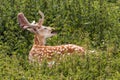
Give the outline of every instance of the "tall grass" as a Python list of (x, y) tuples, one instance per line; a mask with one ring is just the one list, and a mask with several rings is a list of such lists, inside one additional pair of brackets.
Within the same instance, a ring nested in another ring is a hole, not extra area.
[(120, 55), (115, 56), (111, 55), (108, 56), (107, 54), (103, 53), (98, 53), (100, 54), (95, 54), (87, 55), (83, 58), (77, 55), (69, 56), (65, 56), (60, 62), (59, 60), (59, 64), (57, 63), (51, 68), (47, 67), (47, 65), (46, 61), (41, 64), (43, 65), (36, 64), (38, 63), (30, 64), (29, 63), (27, 58), (25, 58), (19, 57), (19, 59), (16, 55), (12, 55), (10, 58), (9, 56), (4, 54), (0, 55), (0, 66), (1, 64), (0, 71), (0, 75), (1, 73), (0, 79), (5, 80), (11, 79), (14, 80), (18, 79), (29, 80), (33, 79), (36, 80), (44, 80), (48, 79), (53, 80), (65, 80), (84, 80), (84, 79), (91, 80), (97, 80), (116, 79), (118, 80), (120, 78), (120, 74), (119, 67), (120, 69), (119, 57)]

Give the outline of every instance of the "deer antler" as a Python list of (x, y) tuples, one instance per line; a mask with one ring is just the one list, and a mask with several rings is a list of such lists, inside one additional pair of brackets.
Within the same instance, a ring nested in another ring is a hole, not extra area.
[(27, 28), (34, 27), (36, 25), (34, 24), (29, 23), (29, 22), (26, 17), (25, 17), (23, 13), (18, 13), (18, 17), (17, 15), (18, 21), (19, 23), (22, 28), (26, 29)]
[(44, 15), (40, 10), (39, 13), (42, 17), (43, 18), (39, 20), (38, 24), (41, 25), (43, 24), (44, 20)]

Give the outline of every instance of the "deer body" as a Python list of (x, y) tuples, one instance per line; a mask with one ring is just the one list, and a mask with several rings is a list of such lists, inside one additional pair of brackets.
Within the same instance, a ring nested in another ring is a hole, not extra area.
[(29, 60), (31, 61), (35, 61), (36, 59), (39, 63), (40, 62), (45, 58), (49, 61), (47, 62), (52, 61), (52, 56), (53, 58), (55, 54), (64, 55), (65, 53), (70, 54), (77, 52), (76, 53), (84, 54), (85, 51), (84, 51), (83, 47), (78, 46), (73, 44), (62, 45), (56, 46), (47, 46), (45, 45), (46, 41), (46, 38), (52, 37), (52, 36), (56, 35), (56, 32), (54, 32), (53, 28), (49, 27), (46, 27), (42, 25), (44, 20), (44, 15), (41, 11), (39, 12), (42, 17), (42, 19), (40, 19), (38, 23), (29, 23), (27, 19), (26, 18), (23, 13), (19, 13), (18, 16), (18, 22), (19, 22), (21, 27), (30, 31), (34, 33), (35, 34), (34, 39), (34, 43), (32, 48), (29, 53)]
[(53, 56), (57, 54), (60, 55), (64, 55), (66, 53), (69, 55), (76, 52), (77, 53), (84, 53), (84, 49), (82, 47), (72, 44), (63, 45), (55, 46), (46, 46), (42, 44), (44, 43), (40, 42), (39, 44), (39, 41), (35, 39), (37, 41), (34, 41), (34, 44), (29, 54), (29, 59), (30, 61), (34, 61), (34, 59), (40, 62), (45, 58), (49, 60), (47, 61), (51, 61)]

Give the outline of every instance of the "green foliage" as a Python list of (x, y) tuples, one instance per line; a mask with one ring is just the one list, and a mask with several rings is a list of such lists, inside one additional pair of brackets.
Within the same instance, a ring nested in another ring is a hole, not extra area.
[[(9, 79), (17, 80), (15, 79), (29, 80), (33, 79), (40, 80), (40, 79), (47, 80), (47, 79), (54, 80), (78, 80), (85, 79), (90, 80), (99, 79), (97, 80), (104, 79), (114, 79), (116, 80), (120, 78), (120, 69), (119, 71), (120, 65), (119, 61), (120, 45), (120, 10), (120, 0), (0, 0), (0, 79), (4, 80)], [(32, 46), (33, 40), (33, 34), (20, 28), (17, 21), (17, 14), (22, 11), (31, 23), (34, 20), (38, 21), (39, 17), (38, 10), (41, 10), (45, 15), (45, 20), (44, 25), (54, 27), (59, 31), (57, 36), (54, 37), (47, 40), (47, 45), (57, 45), (70, 43), (80, 45), (86, 48), (87, 54), (84, 58), (80, 57), (76, 55), (72, 56), (67, 56), (61, 60), (59, 64), (54, 65), (53, 68), (50, 68), (46, 67), (46, 60), (41, 66), (37, 64), (33, 65), (28, 63), (28, 59), (27, 59), (29, 51)], [(89, 50), (92, 50), (90, 49), (94, 49), (96, 54), (90, 54)]]
[(16, 55), (12, 55), (10, 58), (9, 56), (4, 54), (0, 55), (0, 79), (5, 80), (10, 79), (17, 80), (21, 79), (25, 80), (29, 80), (33, 79), (38, 80), (48, 80), (46, 79), (54, 80), (58, 79), (59, 80), (85, 80), (83, 79), (92, 80), (99, 80), (104, 79), (102, 80), (111, 79), (116, 79), (118, 80), (120, 77), (120, 72), (119, 67), (120, 69), (120, 64), (118, 56), (120, 56), (120, 55), (117, 55), (113, 57), (113, 55), (109, 55), (104, 53), (100, 53), (98, 54), (94, 54), (86, 55), (85, 57), (77, 56), (79, 55), (65, 56), (60, 62), (59, 60), (59, 64), (57, 63), (51, 68), (47, 67), (46, 62), (46, 61), (41, 64), (43, 65), (36, 64), (38, 63), (31, 64), (29, 63), (27, 58), (24, 58), (24, 59), (21, 57), (18, 58)]

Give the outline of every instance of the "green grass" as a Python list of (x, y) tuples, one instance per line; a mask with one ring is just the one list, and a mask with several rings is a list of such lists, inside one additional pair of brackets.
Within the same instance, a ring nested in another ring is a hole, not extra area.
[(89, 53), (87, 52), (86, 56), (79, 56), (76, 54), (75, 54), (71, 56), (66, 56), (61, 60), (59, 61), (50, 68), (47, 65), (46, 61), (42, 61), (44, 62), (40, 65), (37, 63), (31, 63), (31, 65), (28, 61), (27, 54), (25, 59), (23, 59), (23, 58), (19, 56), (19, 57), (15, 55), (10, 56), (3, 54), (5, 55), (0, 55), (0, 76), (1, 74), (0, 79), (3, 80), (9, 80), (7, 79), (14, 80), (32, 80), (30, 79), (39, 80), (48, 80), (46, 79), (55, 80), (82, 80), (88, 79), (86, 80), (103, 80), (110, 79), (118, 80), (120, 77), (120, 72), (119, 67), (120, 69), (119, 55), (114, 56), (113, 54), (108, 54), (105, 52), (93, 53)]

